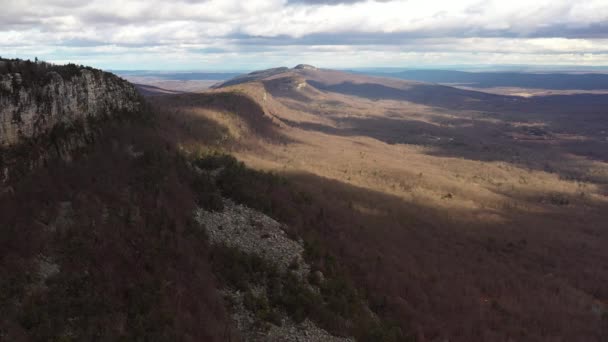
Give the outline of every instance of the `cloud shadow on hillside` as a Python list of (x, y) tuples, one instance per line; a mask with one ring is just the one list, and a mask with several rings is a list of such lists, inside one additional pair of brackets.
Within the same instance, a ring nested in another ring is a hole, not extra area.
[[(285, 121), (291, 126), (306, 130), (320, 132), (327, 134), (346, 137), (364, 136), (376, 139), (389, 144), (406, 144), (424, 146), (427, 154), (444, 157), (453, 157), (486, 162), (502, 161), (523, 167), (556, 174), (565, 179), (577, 179), (608, 184), (608, 180), (590, 172), (590, 165), (595, 161), (608, 163), (608, 153), (607, 144), (596, 137), (590, 137), (591, 140), (562, 142), (556, 145), (550, 132), (541, 131), (542, 136), (535, 136), (524, 128), (513, 127), (508, 124), (479, 121), (469, 125), (453, 125), (454, 121), (450, 120), (451, 125), (399, 118), (375, 117), (365, 118), (355, 117), (335, 118), (335, 127), (318, 123)], [(527, 134), (531, 140), (521, 139), (517, 140), (510, 134)]]
[[(249, 131), (253, 133), (259, 139), (273, 143), (282, 144), (294, 142), (295, 141), (282, 133), (277, 123), (271, 118), (267, 116), (260, 104), (250, 97), (244, 94), (233, 92), (221, 92), (217, 93), (189, 93), (152, 97), (148, 99), (162, 108), (164, 112), (173, 112), (183, 118), (188, 118), (190, 127), (183, 127), (187, 130), (198, 127), (219, 127), (219, 131), (226, 132), (225, 128), (209, 119), (201, 116), (189, 115), (184, 113), (191, 109), (216, 111), (235, 116), (243, 120)], [(218, 135), (213, 129), (205, 129), (212, 135)], [(200, 138), (205, 140), (205, 136), (201, 134)]]
[(309, 84), (318, 89), (372, 100), (391, 100), (404, 101), (451, 110), (464, 110), (498, 112), (504, 113), (509, 112), (539, 113), (557, 112), (561, 113), (568, 112), (574, 113), (578, 111), (608, 107), (608, 95), (600, 94), (583, 94), (538, 96), (529, 98), (491, 94), (478, 91), (467, 90), (436, 84), (417, 84), (407, 85), (406, 90), (375, 83), (361, 83), (345, 82), (330, 85), (308, 79)]
[[(418, 327), (429, 332), (438, 327), (436, 319), (442, 322), (441, 326), (452, 334), (460, 334), (459, 329), (473, 321), (471, 330), (485, 329), (486, 323), (477, 321), (474, 316), (479, 312), (479, 297), (495, 298), (511, 310), (509, 316), (501, 316), (500, 310), (486, 312), (489, 317), (503, 317), (504, 331), (527, 326), (530, 333), (535, 330), (526, 318), (537, 314), (529, 305), (545, 308), (556, 305), (551, 321), (573, 322), (576, 326), (588, 324), (594, 320), (585, 322), (560, 309), (565, 303), (547, 302), (545, 294), (567, 278), (570, 283), (584, 285), (579, 281), (578, 262), (597, 264), (597, 258), (608, 259), (597, 240), (590, 239), (586, 232), (570, 231), (573, 227), (560, 220), (559, 207), (555, 207), (552, 214), (543, 218), (543, 225), (535, 225), (535, 221), (521, 222), (526, 219), (509, 212), (503, 212), (510, 222), (496, 223), (475, 218), (475, 211), (454, 209), (447, 210), (405, 200), (392, 195), (305, 173), (295, 173), (286, 175), (292, 181), (315, 194), (323, 206), (323, 213), (305, 213), (306, 218), (322, 215), (327, 222), (321, 225), (303, 223), (301, 230), (316, 230), (348, 266), (354, 277), (368, 288), (374, 297), (381, 292), (393, 305), (387, 308), (399, 317), (413, 316)], [(593, 252), (580, 250), (580, 244), (575, 241), (593, 244)], [(572, 294), (569, 289), (560, 295), (560, 302)], [(603, 283), (606, 276), (599, 272), (596, 285)], [(596, 224), (592, 232), (605, 239)], [(546, 235), (550, 233), (555, 238), (547, 242)], [(603, 292), (594, 294), (601, 297), (608, 294)], [(420, 315), (425, 312), (434, 313), (429, 316)], [(557, 276), (547, 278), (549, 272)]]
[[(428, 148), (428, 154), (445, 157), (456, 157), (481, 161), (502, 161), (537, 170), (559, 174), (562, 178), (608, 183), (608, 179), (589, 173), (587, 165), (594, 161), (608, 162), (608, 137), (601, 136), (600, 132), (608, 132), (608, 119), (601, 108), (608, 108), (608, 96), (593, 94), (557, 95), (528, 98), (496, 95), (468, 91), (445, 86), (426, 84), (413, 85), (406, 90), (373, 83), (358, 84), (347, 82), (334, 85), (327, 85), (313, 81), (308, 81), (311, 85), (326, 91), (375, 100), (387, 99), (427, 105), (433, 110), (457, 116), (450, 118), (429, 116), (430, 122), (410, 119), (396, 115), (361, 117), (335, 117), (333, 126), (316, 123), (302, 123), (286, 121), (290, 125), (303, 129), (341, 136), (366, 136), (391, 144), (413, 144)], [(531, 128), (520, 123), (541, 125), (542, 128)], [(305, 103), (300, 110), (306, 111)]]

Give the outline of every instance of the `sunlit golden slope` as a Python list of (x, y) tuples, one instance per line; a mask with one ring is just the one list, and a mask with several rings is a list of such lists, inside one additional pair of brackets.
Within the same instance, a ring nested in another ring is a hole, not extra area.
[[(382, 311), (399, 322), (412, 322), (421, 340), (484, 341), (599, 341), (606, 328), (608, 241), (608, 163), (605, 114), (601, 112), (605, 97), (584, 95), (523, 98), (485, 94), (436, 85), (375, 78), (324, 70), (290, 69), (266, 77), (224, 87), (206, 93), (163, 96), (154, 100), (186, 123), (174, 133), (184, 149), (194, 152), (210, 148), (231, 150), (250, 166), (282, 173), (326, 204), (327, 212), (335, 224), (319, 232), (340, 255), (340, 260), (368, 292), (382, 304)], [(222, 137), (202, 141), (198, 129), (213, 124), (224, 128)]]

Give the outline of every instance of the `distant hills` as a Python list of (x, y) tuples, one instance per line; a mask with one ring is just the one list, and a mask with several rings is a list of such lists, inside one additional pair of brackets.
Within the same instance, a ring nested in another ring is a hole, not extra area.
[(115, 70), (114, 73), (121, 76), (145, 77), (168, 80), (215, 80), (220, 81), (229, 79), (241, 75), (241, 73), (235, 72), (174, 72), (152, 71), (123, 70)]
[(587, 90), (604, 89), (608, 89), (608, 74), (584, 73), (533, 73), (511, 72), (470, 72), (447, 70), (408, 70), (404, 71), (393, 71), (389, 72), (375, 71), (356, 71), (359, 73), (369, 75), (437, 83), (446, 83), (463, 85), (480, 88), (505, 87), (512, 87), (561, 90), (570, 89)]
[[(472, 88), (478, 88), (484, 90), (492, 88), (511, 88), (557, 90), (576, 90), (583, 91), (608, 90), (608, 73), (545, 72), (497, 71), (468, 71), (429, 69), (418, 69), (406, 70), (395, 68), (375, 68), (371, 69), (358, 69), (343, 71), (348, 73), (385, 78), (391, 78)], [(209, 88), (238, 84), (253, 81), (280, 74), (290, 70), (285, 66), (247, 73), (231, 72), (201, 72), (149, 71), (135, 71), (117, 70), (116, 73), (134, 83), (162, 88), (172, 92), (183, 92), (199, 91)], [(297, 66), (292, 70), (309, 71), (318, 69), (312, 66), (303, 64)]]

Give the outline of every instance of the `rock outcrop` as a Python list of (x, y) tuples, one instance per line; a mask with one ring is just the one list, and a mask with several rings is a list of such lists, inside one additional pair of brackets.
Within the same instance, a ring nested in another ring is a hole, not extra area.
[[(296, 276), (299, 283), (305, 284), (306, 288), (315, 293), (321, 292), (318, 288), (309, 283), (308, 279), (311, 269), (310, 265), (304, 260), (303, 240), (297, 241), (289, 237), (284, 230), (285, 226), (264, 214), (258, 211), (225, 199), (222, 211), (209, 211), (199, 208), (195, 213), (195, 220), (204, 227), (212, 245), (224, 245), (252, 255), (258, 256), (266, 262), (275, 266), (278, 272), (284, 276), (289, 273)], [(232, 288), (227, 288), (222, 291), (230, 307), (232, 318), (244, 341), (251, 342), (271, 341), (298, 342), (354, 342), (352, 338), (334, 336), (308, 319), (296, 323), (285, 311), (279, 308), (273, 308), (278, 314), (278, 321), (268, 322), (261, 322), (259, 315), (246, 305), (246, 293)], [(269, 302), (270, 284), (249, 284), (248, 294), (265, 302)], [(300, 296), (307, 296), (302, 292)]]
[(306, 64), (300, 64), (293, 68), (296, 70), (317, 70), (319, 69), (314, 66)]
[(305, 263), (303, 258), (304, 248), (302, 244), (289, 238), (280, 223), (257, 211), (242, 205), (237, 204), (229, 200), (224, 200), (224, 210), (220, 212), (208, 212), (204, 210), (198, 210), (195, 217), (197, 222), (205, 227), (210, 240), (214, 244), (225, 244), (231, 247), (235, 247), (245, 252), (257, 255), (278, 267), (279, 271), (286, 272), (292, 267), (301, 279), (306, 279), (310, 271), (310, 266)]
[(136, 90), (131, 84), (112, 74), (89, 68), (79, 67), (74, 65), (64, 66), (56, 66), (44, 63), (36, 63), (17, 60), (0, 60), (0, 147), (10, 146), (25, 140), (48, 134), (52, 129), (61, 124), (69, 124), (79, 121), (83, 123), (97, 118), (135, 112), (141, 109), (142, 103)]
[(279, 75), (289, 71), (290, 69), (286, 67), (278, 67), (280, 68), (275, 68), (264, 70), (251, 72), (251, 73), (235, 77), (227, 81), (216, 84), (210, 87), (216, 89), (240, 84), (260, 80), (277, 75)]

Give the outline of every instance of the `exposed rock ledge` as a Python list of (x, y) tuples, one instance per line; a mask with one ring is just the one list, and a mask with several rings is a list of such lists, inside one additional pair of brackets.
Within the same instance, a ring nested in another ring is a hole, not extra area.
[(310, 267), (304, 262), (303, 257), (304, 248), (302, 244), (290, 239), (282, 228), (283, 226), (278, 222), (260, 212), (225, 199), (223, 212), (208, 212), (201, 209), (196, 212), (196, 221), (205, 227), (212, 243), (216, 244), (221, 243), (231, 247), (235, 247), (245, 252), (255, 254), (276, 265), (280, 271), (286, 272), (292, 263), (298, 263), (297, 267), (290, 267), (304, 280), (310, 271)]
[[(202, 209), (197, 210), (195, 214), (195, 220), (205, 228), (212, 244), (222, 244), (239, 249), (244, 252), (254, 254), (275, 265), (282, 272), (292, 272), (298, 275), (303, 282), (307, 282), (306, 278), (310, 272), (310, 266), (303, 259), (304, 248), (301, 243), (290, 239), (282, 228), (283, 225), (262, 213), (242, 205), (238, 205), (229, 200), (224, 200), (224, 210), (220, 212), (209, 212)], [(353, 339), (334, 336), (307, 319), (300, 323), (294, 322), (283, 312), (280, 326), (273, 324), (269, 324), (269, 329), (261, 330), (257, 328), (255, 314), (246, 308), (244, 304), (244, 293), (230, 289), (224, 289), (223, 293), (232, 305), (231, 309), (233, 321), (243, 336), (244, 340), (254, 342), (260, 341), (313, 342), (353, 342)], [(262, 287), (249, 289), (261, 296), (265, 296), (266, 289)], [(298, 263), (295, 268), (293, 262)]]
[(71, 124), (78, 120), (84, 123), (89, 119), (104, 116), (116, 115), (123, 112), (135, 112), (141, 109), (142, 103), (134, 87), (127, 82), (114, 75), (97, 70), (81, 69), (78, 74), (65, 79), (56, 72), (51, 71), (39, 79), (31, 80), (24, 79), (20, 73), (0, 74), (0, 147), (16, 144), (22, 139), (33, 138), (48, 133), (59, 124)]
[(354, 339), (333, 336), (326, 331), (320, 328), (314, 323), (307, 319), (300, 323), (296, 323), (286, 317), (282, 319), (281, 326), (272, 324), (267, 331), (261, 331), (256, 328), (256, 320), (253, 313), (245, 308), (244, 303), (244, 294), (236, 291), (225, 290), (224, 294), (234, 304), (232, 310), (233, 310), (232, 317), (238, 329), (244, 336), (245, 341), (252, 342), (354, 342)]
[(306, 64), (300, 64), (295, 67), (294, 68), (294, 69), (299, 70), (318, 70), (318, 68), (314, 67), (314, 66)]

